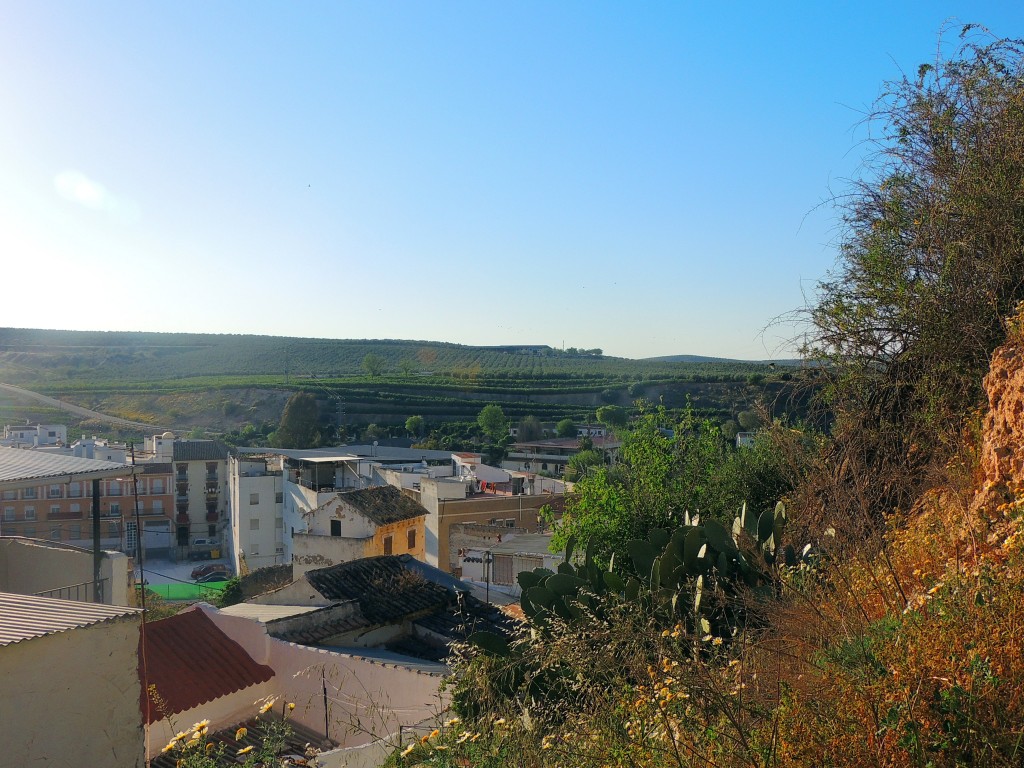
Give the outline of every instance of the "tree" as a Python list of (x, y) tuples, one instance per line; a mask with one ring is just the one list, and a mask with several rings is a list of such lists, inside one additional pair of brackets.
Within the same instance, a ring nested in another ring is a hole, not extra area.
[(604, 464), (604, 458), (601, 452), (592, 448), (577, 453), (570, 458), (566, 466), (565, 478), (570, 481), (574, 481), (587, 474), (587, 470), (593, 467), (602, 467)]
[(740, 427), (745, 431), (755, 431), (761, 424), (760, 418), (755, 411), (747, 410), (737, 413), (737, 419)]
[(830, 506), (848, 497), (859, 478), (872, 477), (854, 503), (861, 509), (883, 511), (907, 505), (917, 498), (929, 469), (941, 467), (959, 442), (970, 409), (981, 402), (981, 380), (992, 352), (1005, 336), (1005, 322), (1024, 297), (1024, 132), (1024, 58), (1021, 41), (999, 40), (976, 43), (978, 29), (968, 24), (952, 57), (921, 66), (916, 73), (887, 84), (870, 119), (874, 152), (865, 164), (866, 173), (838, 203), (843, 215), (839, 267), (819, 284), (816, 302), (807, 311), (812, 333), (803, 355), (828, 363), (821, 367), (823, 404), (835, 414), (833, 466), (842, 469)]
[(418, 437), (422, 435), (424, 428), (424, 420), (422, 416), (415, 415), (408, 418), (405, 423), (406, 430), (414, 437)]
[(273, 436), (272, 443), (274, 447), (302, 449), (316, 447), (320, 444), (319, 419), (319, 410), (315, 396), (308, 392), (297, 392), (286, 402), (279, 425)]
[(366, 354), (362, 362), (362, 368), (372, 377), (377, 377), (384, 371), (385, 361), (381, 356), (371, 352)]
[(477, 422), (486, 435), (489, 437), (492, 443), (496, 443), (500, 441), (502, 437), (506, 435), (508, 430), (508, 422), (501, 407), (495, 404), (489, 404), (482, 409), (478, 415)]
[(596, 412), (597, 421), (609, 427), (616, 428), (624, 427), (628, 421), (628, 414), (623, 408), (613, 405), (599, 407)]
[(519, 441), (535, 441), (541, 438), (543, 433), (541, 424), (537, 417), (532, 415), (529, 415), (520, 420), (517, 432)]
[(412, 359), (407, 357), (402, 359), (399, 363), (399, 368), (403, 376), (407, 377), (412, 375), (416, 368), (416, 362)]
[(576, 436), (577, 432), (576, 426), (574, 420), (570, 418), (566, 418), (559, 421), (556, 426), (556, 435), (561, 438), (568, 437), (572, 437)]

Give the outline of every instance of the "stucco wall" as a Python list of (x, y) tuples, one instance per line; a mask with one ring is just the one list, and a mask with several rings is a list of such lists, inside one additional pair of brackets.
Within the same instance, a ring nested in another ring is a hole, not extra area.
[(139, 708), (140, 684), (137, 667), (140, 617), (131, 616), (0, 647), (0, 744), (4, 745), (0, 764), (12, 766), (44, 765), (54, 768), (82, 768), (86, 766), (117, 766), (123, 768), (144, 765), (143, 731)]
[(436, 715), (448, 705), (439, 692), (442, 675), (428, 673), (397, 665), (285, 642), (269, 637), (263, 625), (245, 618), (226, 615), (204, 605), (203, 609), (221, 630), (237, 641), (255, 661), (271, 666), (274, 670), (278, 693), (297, 705), (293, 715), (296, 722), (319, 733), (323, 733), (325, 718), (323, 686), (326, 682), (328, 693), (327, 718), (330, 724), (330, 738), (343, 746), (355, 746), (367, 744)]
[[(8, 538), (0, 540), (0, 590), (22, 594), (33, 594), (79, 584), (93, 581), (93, 553), (74, 548), (53, 546), (27, 539)], [(103, 602), (114, 605), (129, 605), (129, 558), (122, 553), (103, 551), (100, 575), (105, 580), (106, 591)], [(84, 590), (79, 598), (84, 600), (87, 596)], [(59, 595), (66, 599), (75, 595)]]

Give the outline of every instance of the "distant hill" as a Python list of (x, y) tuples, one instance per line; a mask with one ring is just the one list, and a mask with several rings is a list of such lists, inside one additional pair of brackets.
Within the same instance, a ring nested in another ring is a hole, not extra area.
[(803, 365), (804, 361), (800, 359), (755, 360), (753, 361), (684, 354), (643, 358), (641, 359), (646, 362), (685, 363), (712, 363), (731, 364), (764, 365), (772, 364), (791, 367)]

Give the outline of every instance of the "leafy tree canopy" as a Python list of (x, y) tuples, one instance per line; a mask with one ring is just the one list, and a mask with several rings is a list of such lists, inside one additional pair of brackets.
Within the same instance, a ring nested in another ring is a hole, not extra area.
[(374, 353), (367, 353), (362, 360), (362, 368), (372, 377), (377, 377), (383, 372), (385, 365), (385, 361), (383, 357)]
[(626, 410), (621, 407), (613, 405), (599, 407), (596, 412), (597, 421), (609, 427), (616, 428), (624, 427), (628, 421), (628, 414)]
[(422, 416), (415, 415), (408, 418), (405, 423), (406, 430), (414, 437), (422, 436), (425, 422)]
[(575, 437), (577, 432), (574, 420), (570, 418), (566, 418), (559, 421), (556, 426), (556, 433), (558, 437)]
[(928, 468), (941, 466), (959, 437), (968, 411), (981, 400), (980, 383), (992, 352), (1005, 336), (1005, 321), (1024, 298), (1024, 74), (1021, 41), (979, 39), (980, 30), (968, 24), (952, 56), (921, 66), (917, 72), (888, 84), (868, 121), (874, 153), (865, 163), (866, 173), (837, 202), (844, 215), (840, 259), (836, 270), (819, 284), (816, 303), (807, 311), (813, 329), (803, 353), (810, 359), (827, 361), (826, 405), (835, 413), (835, 467), (846, 467), (831, 504), (847, 499), (858, 477), (872, 476), (855, 503), (860, 509), (888, 510), (916, 499)]
[(541, 424), (537, 417), (532, 415), (529, 415), (520, 420), (518, 427), (518, 440), (523, 441), (534, 441), (540, 439), (543, 433)]
[(497, 443), (507, 434), (508, 428), (508, 421), (501, 407), (495, 404), (489, 404), (482, 409), (478, 415), (477, 422), (483, 431), (493, 443)]

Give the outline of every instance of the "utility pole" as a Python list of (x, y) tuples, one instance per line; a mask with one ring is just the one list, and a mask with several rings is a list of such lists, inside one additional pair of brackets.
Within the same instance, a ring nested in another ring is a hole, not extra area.
[(100, 479), (92, 479), (92, 506), (93, 540), (93, 602), (100, 603), (104, 602), (100, 575), (102, 558), (100, 543)]

